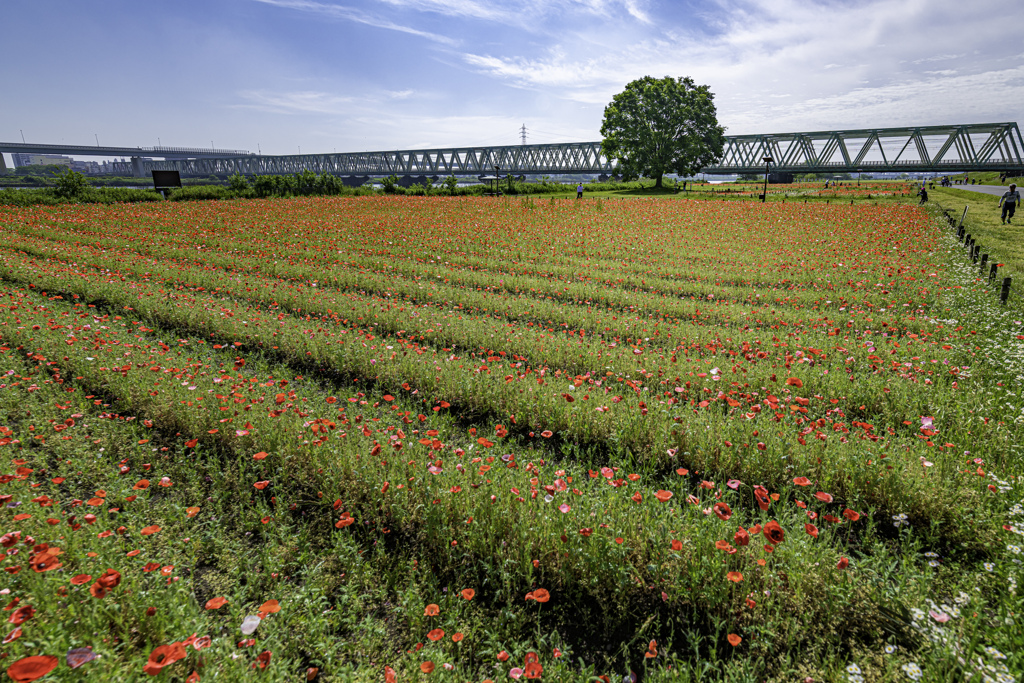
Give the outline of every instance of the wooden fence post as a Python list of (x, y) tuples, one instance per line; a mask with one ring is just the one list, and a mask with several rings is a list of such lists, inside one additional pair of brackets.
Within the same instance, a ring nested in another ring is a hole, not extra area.
[(985, 271), (987, 263), (989, 259), (989, 255), (990, 254), (986, 253), (981, 255), (979, 272), (983, 275)]
[(1002, 304), (1006, 304), (1008, 299), (1012, 282), (1012, 277), (1006, 277), (1003, 281), (1001, 290), (1000, 295), (1000, 301)]

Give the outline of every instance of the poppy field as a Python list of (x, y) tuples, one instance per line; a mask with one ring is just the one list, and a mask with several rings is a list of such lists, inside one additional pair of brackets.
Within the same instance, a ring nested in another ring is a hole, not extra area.
[(1024, 336), (1020, 311), (999, 306), (936, 216), (895, 198), (876, 204), (669, 200), (332, 197), (143, 205), (0, 207), (0, 482), (6, 631), (0, 661), (11, 680), (202, 680), (387, 681), (778, 681), (1019, 680), (1024, 661), (1021, 583)]

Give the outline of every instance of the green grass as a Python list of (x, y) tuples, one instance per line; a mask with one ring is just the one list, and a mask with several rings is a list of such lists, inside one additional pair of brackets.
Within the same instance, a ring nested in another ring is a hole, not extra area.
[(1013, 224), (1002, 224), (1000, 220), (1001, 209), (998, 205), (1000, 197), (954, 187), (948, 188), (937, 188), (929, 191), (929, 199), (942, 208), (948, 211), (959, 222), (965, 207), (968, 211), (964, 224), (967, 231), (982, 248), (982, 252), (991, 254), (989, 259), (1002, 264), (1000, 271), (1019, 281), (1024, 274), (1024, 240), (1020, 239), (1024, 231), (1024, 215), (1019, 210)]

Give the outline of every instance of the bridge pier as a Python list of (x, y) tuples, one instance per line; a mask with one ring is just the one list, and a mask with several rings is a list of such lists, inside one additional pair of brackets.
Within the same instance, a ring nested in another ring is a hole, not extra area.
[(1, 151), (0, 153), (0, 173), (1, 173), (7, 170), (3, 153)]
[(143, 164), (143, 159), (140, 157), (131, 157), (131, 164), (133, 176), (140, 178), (145, 176)]

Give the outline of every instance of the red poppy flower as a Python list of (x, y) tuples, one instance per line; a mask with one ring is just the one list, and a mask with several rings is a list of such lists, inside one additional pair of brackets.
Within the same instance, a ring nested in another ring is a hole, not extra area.
[(144, 527), (144, 528), (140, 530), (140, 534), (146, 536), (154, 534), (160, 531), (161, 529), (159, 526), (155, 525)]
[(502, 649), (496, 656), (499, 661), (504, 662), (508, 660), (510, 656), (508, 652)]
[(642, 494), (638, 491), (631, 496), (631, 498), (634, 502), (638, 504), (642, 503), (643, 498)]
[(31, 618), (35, 613), (35, 609), (29, 605), (25, 605), (14, 611), (8, 619), (8, 623), (18, 626)]
[(750, 537), (746, 529), (741, 526), (734, 535), (734, 543), (740, 546), (748, 546), (750, 539)]
[[(396, 673), (392, 667), (386, 665), (384, 670), (385, 672), (385, 683), (397, 683), (397, 677)], [(307, 681), (311, 681), (312, 679), (307, 671)]]
[(553, 436), (553, 432), (549, 430), (545, 430), (541, 432), (541, 436), (545, 438), (550, 438)]
[(268, 601), (267, 601), (260, 606), (259, 611), (267, 613), (267, 614), (280, 612), (279, 602), (273, 599)]
[(439, 614), (439, 606), (435, 604), (429, 604), (425, 607), (424, 616), (435, 616)]
[(145, 666), (144, 671), (151, 676), (160, 673), (163, 667), (167, 666), (187, 656), (187, 652), (181, 643), (176, 642), (169, 644), (157, 646), (151, 653)]
[(475, 590), (471, 588), (466, 588), (461, 591), (461, 596), (466, 600), (472, 600), (475, 595)]
[(730, 507), (724, 502), (719, 501), (713, 507), (713, 511), (718, 517), (724, 521), (730, 519), (732, 512)]
[(786, 380), (786, 385), (793, 386), (797, 388), (802, 388), (803, 382), (799, 378), (795, 378), (791, 377)]
[(542, 588), (538, 588), (526, 595), (526, 600), (534, 600), (540, 603), (544, 603), (548, 602), (550, 598), (550, 594), (548, 590)]
[(253, 457), (256, 460), (262, 460), (266, 458), (269, 454), (265, 451), (261, 451), (254, 454)]
[(732, 547), (728, 541), (722, 540), (718, 540), (715, 544), (716, 549), (721, 550), (726, 550)]
[(199, 674), (194, 670), (186, 679), (186, 683), (197, 683), (201, 680)]
[(121, 574), (115, 570), (111, 569), (108, 569), (97, 579), (97, 583), (108, 589), (112, 589), (119, 585), (121, 578)]
[(833, 502), (833, 496), (827, 493), (818, 491), (820, 492), (815, 493), (815, 497), (822, 502), (829, 503)]
[(816, 526), (809, 523), (805, 524), (805, 531), (814, 538), (818, 538), (819, 531)]
[(852, 522), (858, 521), (860, 517), (860, 513), (851, 509), (845, 509), (842, 515)]
[(432, 641), (437, 641), (444, 637), (444, 631), (439, 628), (435, 628), (427, 633), (428, 639)]
[(195, 507), (190, 507), (186, 508), (186, 515), (188, 518), (192, 518), (200, 512), (201, 508), (193, 506)]
[(754, 487), (754, 495), (760, 509), (763, 510), (768, 510), (770, 506), (770, 500), (768, 496), (768, 490), (759, 485)]
[(355, 520), (347, 513), (342, 513), (341, 517), (338, 522), (334, 523), (336, 528), (344, 528), (354, 523)]
[(215, 597), (207, 601), (205, 605), (205, 609), (210, 610), (214, 610), (218, 609), (223, 606), (229, 602), (226, 598), (222, 597)]
[(727, 573), (727, 580), (737, 583), (743, 581), (743, 576), (741, 572), (735, 571), (731, 571)]
[(256, 662), (253, 663), (252, 668), (255, 669), (265, 669), (270, 662), (272, 655), (271, 651), (265, 650), (258, 655)]
[(657, 655), (657, 644), (655, 640), (651, 640), (649, 643), (647, 652), (645, 654), (645, 658), (648, 659), (655, 658)]
[(265, 489), (270, 483), (267, 479), (262, 481), (259, 481), (253, 484), (256, 489), (261, 490)]
[(843, 570), (847, 568), (849, 564), (849, 560), (843, 556), (837, 564), (837, 569)]
[(462, 641), (464, 636), (461, 632), (458, 632), (452, 635), (452, 641), (457, 643)]
[(58, 661), (57, 657), (45, 655), (37, 655), (23, 658), (11, 664), (6, 671), (9, 677), (14, 681), (21, 683), (25, 683), (36, 680), (44, 676), (53, 670), (58, 665)]
[(742, 642), (742, 638), (735, 634), (730, 633), (727, 637), (728, 642), (734, 647), (738, 646)]
[(811, 481), (805, 477), (802, 476), (794, 478), (793, 483), (799, 486), (807, 486), (811, 484)]
[(13, 641), (22, 636), (23, 632), (20, 627), (17, 627), (9, 633), (2, 641), (3, 644), (7, 644)]
[(538, 655), (534, 652), (528, 652), (525, 657), (524, 672), (528, 679), (533, 679), (540, 678), (543, 670), (542, 666), (540, 663)]
[(150, 484), (149, 480), (143, 479), (137, 482), (133, 487), (134, 490), (143, 490), (148, 488)]
[(61, 567), (62, 563), (53, 555), (48, 552), (42, 552), (30, 558), (29, 563), (34, 572), (38, 573), (50, 571)]
[(672, 539), (670, 548), (675, 551), (681, 551), (683, 546), (681, 542), (677, 539)]
[(785, 535), (783, 530), (776, 520), (772, 520), (765, 525), (763, 533), (766, 538), (771, 544), (776, 545), (783, 541)]
[(86, 573), (81, 573), (72, 578), (71, 582), (72, 586), (80, 586), (84, 584), (88, 584), (92, 579), (91, 575)]
[(657, 499), (661, 502), (665, 503), (673, 497), (673, 493), (669, 491), (663, 490), (659, 490), (654, 494)]
[(420, 666), (420, 670), (424, 673), (429, 674), (433, 672), (435, 668), (435, 664), (431, 661), (427, 660), (429, 661), (422, 662)]

